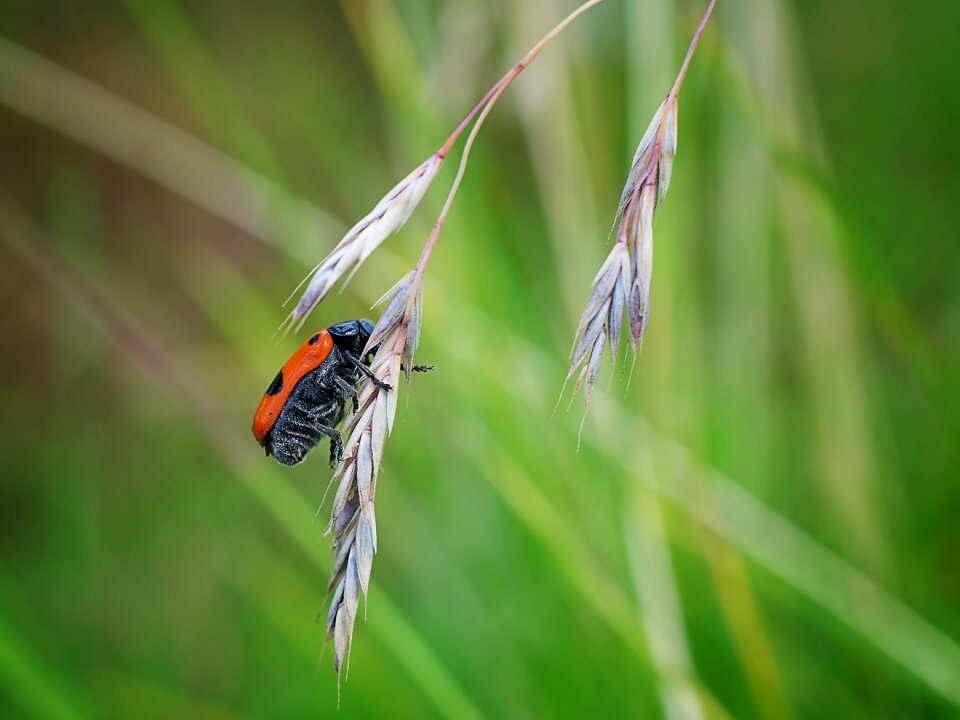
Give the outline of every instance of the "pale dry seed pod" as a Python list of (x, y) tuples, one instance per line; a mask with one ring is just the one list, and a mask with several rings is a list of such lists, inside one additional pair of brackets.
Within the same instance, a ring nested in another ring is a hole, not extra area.
[(294, 293), (306, 282), (307, 286), (296, 305), (284, 323), (287, 328), (299, 329), (306, 317), (323, 299), (338, 281), (345, 277), (347, 282), (361, 265), (387, 238), (400, 231), (409, 219), (442, 167), (444, 157), (439, 153), (435, 153), (400, 182), (376, 205), (374, 209), (348, 231), (340, 242), (308, 275)]

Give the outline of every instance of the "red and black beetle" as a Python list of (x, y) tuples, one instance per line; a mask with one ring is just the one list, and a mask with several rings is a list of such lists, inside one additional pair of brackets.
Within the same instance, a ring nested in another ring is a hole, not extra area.
[(392, 390), (390, 386), (373, 377), (369, 365), (375, 348), (361, 358), (374, 326), (366, 320), (355, 320), (336, 324), (311, 336), (289, 359), (267, 389), (255, 413), (252, 426), (253, 434), (268, 456), (273, 455), (282, 465), (294, 465), (302, 461), (324, 436), (330, 437), (330, 462), (333, 467), (342, 455), (342, 440), (336, 427), (344, 417), (347, 398), (352, 398), (355, 408), (357, 401), (357, 385), (362, 373), (383, 389)]

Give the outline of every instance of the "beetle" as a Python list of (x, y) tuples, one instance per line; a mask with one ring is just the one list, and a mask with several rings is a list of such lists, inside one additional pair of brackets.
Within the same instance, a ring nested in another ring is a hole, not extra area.
[(343, 450), (342, 438), (336, 427), (344, 418), (347, 398), (352, 399), (354, 410), (357, 406), (357, 385), (363, 375), (383, 390), (391, 391), (393, 387), (374, 377), (369, 366), (376, 347), (364, 355), (363, 351), (374, 329), (368, 320), (353, 320), (335, 324), (312, 335), (287, 361), (268, 387), (254, 415), (252, 431), (259, 444), (281, 464), (291, 466), (300, 463), (323, 437), (330, 437), (330, 463), (332, 468), (341, 459)]

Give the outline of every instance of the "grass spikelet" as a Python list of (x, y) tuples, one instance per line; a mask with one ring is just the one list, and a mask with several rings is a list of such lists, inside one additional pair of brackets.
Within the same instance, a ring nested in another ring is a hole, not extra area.
[(593, 281), (592, 290), (575, 335), (569, 369), (561, 390), (561, 399), (571, 378), (578, 375), (571, 395), (584, 388), (584, 418), (588, 410), (598, 378), (605, 345), (610, 344), (611, 365), (615, 367), (622, 333), (624, 310), (627, 315), (626, 331), (636, 361), (649, 320), (653, 257), (653, 226), (655, 213), (664, 200), (669, 187), (678, 140), (678, 94), (691, 59), (717, 0), (711, 0), (690, 45), (674, 85), (655, 113), (637, 147), (615, 215), (616, 243)]
[(296, 305), (284, 323), (284, 328), (298, 330), (307, 316), (326, 296), (337, 282), (345, 276), (347, 282), (361, 265), (387, 238), (401, 230), (423, 198), (443, 164), (444, 156), (438, 151), (432, 155), (399, 183), (361, 220), (350, 229), (339, 243), (311, 272), (304, 281), (307, 286)]
[(342, 433), (346, 440), (343, 457), (334, 474), (333, 481), (339, 481), (327, 533), (333, 533), (334, 559), (327, 591), (333, 593), (326, 623), (326, 637), (334, 643), (334, 667), (339, 676), (348, 658), (361, 594), (366, 602), (377, 541), (375, 506), (376, 487), (386, 441), (392, 429), (397, 406), (396, 395), (404, 358), (413, 356), (411, 346), (419, 332), (419, 308), (420, 284), (412, 272), (394, 286), (389, 304), (375, 326), (368, 349), (377, 348), (371, 367), (374, 378), (365, 380), (359, 390), (356, 410), (348, 419)]

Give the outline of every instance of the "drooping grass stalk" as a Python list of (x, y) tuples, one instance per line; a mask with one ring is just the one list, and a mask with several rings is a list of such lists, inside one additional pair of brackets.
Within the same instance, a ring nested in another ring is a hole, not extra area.
[(446, 156), (472, 121), (473, 125), (464, 146), (458, 170), (438, 218), (427, 239), (414, 269), (380, 300), (391, 299), (374, 328), (364, 352), (376, 352), (370, 368), (379, 383), (368, 380), (361, 384), (358, 409), (347, 421), (343, 434), (348, 438), (333, 480), (339, 480), (328, 531), (334, 534), (335, 559), (328, 590), (332, 595), (326, 623), (328, 640), (333, 640), (335, 669), (339, 678), (345, 662), (349, 665), (349, 655), (361, 594), (366, 600), (377, 541), (374, 501), (385, 442), (392, 430), (397, 405), (396, 390), (402, 369), (409, 383), (420, 333), (423, 281), (426, 268), (466, 172), (472, 147), (485, 121), (505, 90), (553, 39), (578, 16), (603, 0), (589, 0), (553, 28), (527, 54), (495, 83), (463, 119), (440, 149), (405, 179), (365, 218), (355, 226), (325, 260), (315, 268), (312, 280), (289, 318), (288, 327), (301, 322), (345, 272), (352, 273), (385, 239), (403, 226), (436, 176)]
[[(624, 537), (630, 574), (634, 588), (639, 615), (645, 631), (651, 662), (658, 671), (661, 702), (666, 720), (701, 720), (706, 716), (696, 686), (696, 674), (693, 666), (667, 534), (660, 498), (644, 486), (636, 486), (624, 516)], [(647, 447), (637, 452), (639, 466), (646, 475), (655, 477), (654, 463)]]

